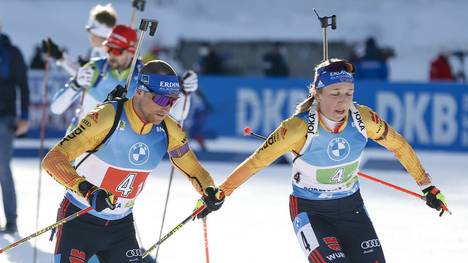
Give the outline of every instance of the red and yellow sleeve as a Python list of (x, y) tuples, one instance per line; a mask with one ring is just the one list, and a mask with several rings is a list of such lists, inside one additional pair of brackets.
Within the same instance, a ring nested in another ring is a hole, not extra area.
[(415, 152), (406, 140), (396, 131), (383, 120), (372, 110), (368, 106), (358, 105), (358, 109), (361, 115), (367, 130), (368, 137), (392, 152), (403, 166), (414, 179), (418, 185), (425, 185), (430, 183), (430, 179), (426, 174), (425, 170)]
[(227, 179), (221, 184), (220, 188), (224, 191), (226, 195), (230, 195), (234, 190), (245, 182), (256, 173), (269, 165), (275, 160), (287, 152), (299, 153), (306, 140), (307, 126), (304, 121), (296, 117), (291, 117), (281, 123), (279, 127), (274, 132), (270, 134), (265, 142), (251, 155), (231, 172)]
[(188, 178), (198, 193), (202, 195), (204, 194), (204, 190), (209, 186), (214, 186), (214, 181), (208, 172), (200, 163), (194, 153), (189, 146), (189, 142), (185, 133), (175, 120), (169, 117), (168, 116), (165, 120), (169, 140), (168, 145), (168, 154), (173, 165), (184, 175)]
[(77, 126), (49, 151), (42, 161), (42, 166), (45, 171), (63, 186), (79, 194), (78, 185), (85, 179), (78, 175), (71, 163), (75, 159), (82, 154), (95, 148), (105, 137), (110, 130), (114, 121), (115, 115), (115, 111), (113, 106), (109, 104), (104, 104), (92, 111), (81, 120)]

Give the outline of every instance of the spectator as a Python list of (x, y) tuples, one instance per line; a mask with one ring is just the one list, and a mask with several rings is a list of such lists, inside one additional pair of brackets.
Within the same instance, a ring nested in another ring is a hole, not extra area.
[(447, 52), (440, 52), (437, 57), (433, 60), (431, 61), (430, 68), (430, 81), (454, 81), (454, 76), (453, 76), (451, 67), (449, 63), (448, 56)]
[(272, 50), (267, 53), (263, 56), (263, 68), (265, 76), (276, 77), (284, 77), (289, 76), (289, 68), (284, 57), (285, 51), (284, 47), (279, 43), (275, 43)]
[(387, 53), (383, 52), (383, 50), (379, 48), (374, 38), (371, 37), (366, 40), (365, 45), (365, 53), (362, 57), (357, 59), (356, 64), (356, 71), (355, 78), (358, 79), (381, 80), (388, 80), (389, 74), (389, 70), (387, 60), (389, 57), (393, 56), (393, 52)]
[[(16, 194), (10, 166), (10, 162), (12, 155), (12, 147), (14, 136), (25, 135), (29, 127), (28, 117), (29, 95), (29, 89), (27, 81), (27, 67), (20, 51), (17, 47), (12, 45), (8, 37), (0, 31), (0, 90), (1, 94), (0, 99), (0, 140), (3, 144), (0, 148), (0, 184), (2, 192), (3, 203), (6, 221), (5, 228), (0, 231), (3, 233), (13, 234), (17, 232), (17, 226), (16, 222), (17, 216)], [(16, 96), (17, 88), (19, 89), (21, 97), (20, 102), (20, 115), (16, 111)]]
[(212, 46), (207, 43), (203, 43), (200, 47), (198, 51), (199, 57), (198, 63), (199, 71), (200, 73), (210, 75), (221, 75), (225, 73), (224, 70), (223, 62), (221, 56), (215, 52), (212, 48)]

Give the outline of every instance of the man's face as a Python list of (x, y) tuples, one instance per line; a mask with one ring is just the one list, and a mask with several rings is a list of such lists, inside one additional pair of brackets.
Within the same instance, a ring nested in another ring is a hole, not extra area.
[(125, 49), (119, 48), (107, 47), (108, 55), (108, 62), (111, 69), (116, 69), (120, 71), (127, 69), (129, 67), (134, 54)]
[[(174, 98), (169, 99), (166, 105), (162, 106), (154, 101), (158, 101), (158, 95), (154, 94), (155, 93), (140, 91), (136, 91), (134, 98), (134, 105), (137, 111), (137, 112), (144, 121), (155, 124), (160, 124), (169, 113), (176, 99)], [(163, 100), (167, 98), (166, 96)]]

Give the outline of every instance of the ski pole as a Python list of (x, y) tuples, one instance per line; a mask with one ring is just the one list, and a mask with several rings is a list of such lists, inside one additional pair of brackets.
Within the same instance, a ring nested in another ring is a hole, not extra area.
[[(367, 179), (384, 185), (400, 191), (418, 198), (422, 200), (426, 200), (426, 198), (422, 195), (412, 191), (379, 179), (366, 174), (362, 172), (358, 172), (357, 174), (362, 177)], [(252, 131), (249, 127), (245, 127), (243, 131), (245, 137), (246, 136), (251, 136), (264, 140), (268, 139), (266, 137), (256, 133), (252, 132)], [(442, 209), (452, 215), (451, 211), (443, 204), (441, 204)]]
[(88, 207), (60, 220), (55, 223), (36, 232), (30, 235), (11, 244), (5, 247), (0, 249), (0, 254), (26, 242), (27, 241), (40, 235), (48, 231), (58, 227), (61, 225), (66, 223), (89, 212), (92, 208), (93, 207)]
[(207, 218), (208, 217), (206, 217), (202, 219), (203, 223), (204, 239), (205, 251), (206, 263), (208, 263), (210, 262), (209, 257), (209, 252), (208, 239), (207, 222), (206, 224)]
[[(330, 25), (332, 30), (336, 30), (336, 15), (320, 17), (316, 9), (313, 9), (315, 13), (321, 24), (322, 31), (323, 37), (323, 61), (327, 60), (328, 58), (328, 40), (327, 29)], [(331, 22), (329, 22), (330, 20), (331, 18)]]
[(132, 0), (132, 10), (130, 22), (130, 27), (134, 28), (133, 27), (136, 21), (136, 11), (138, 11), (143, 12), (145, 7), (145, 0)]
[(185, 224), (193, 219), (207, 207), (206, 203), (195, 210), (186, 218), (180, 223), (170, 231), (157, 242), (149, 248), (145, 252), (143, 255), (143, 259), (144, 258), (150, 254), (152, 250), (153, 250), (165, 241), (176, 232), (185, 225)]
[[(401, 187), (382, 180), (359, 171), (358, 174), (360, 176), (367, 179), (384, 185), (389, 187), (400, 191), (418, 198), (422, 200), (426, 201), (426, 197), (422, 195), (407, 189)], [(443, 204), (441, 204), (442, 209), (452, 215), (452, 212)]]
[[(48, 102), (48, 84), (49, 62), (48, 62), (50, 54), (47, 52), (44, 59), (45, 64), (44, 71), (43, 87), (44, 89), (43, 97), (41, 105), (42, 109), (41, 123), (40, 130), (40, 143), (38, 155), (39, 155), (39, 160), (42, 160), (43, 156), (45, 135), (46, 117), (47, 113), (46, 113)], [(36, 220), (35, 224), (37, 230), (39, 221), (39, 216), (41, 195), (42, 167), (39, 161), (39, 171), (37, 191), (36, 214)], [(33, 263), (37, 262), (37, 244), (36, 239), (33, 246)]]
[[(163, 231), (168, 204), (172, 183), (175, 171), (175, 169), (173, 165), (171, 165), (170, 174), (166, 196), (165, 204), (163, 212), (160, 230), (158, 238), (158, 240), (161, 239), (161, 238)], [(187, 94), (184, 98), (183, 107), (181, 113), (181, 115), (179, 120), (179, 124), (183, 129), (184, 117), (184, 113), (187, 106), (188, 99), (188, 95)], [(158, 246), (156, 250), (155, 259), (156, 263), (159, 253), (159, 251), (160, 247)]]
[(141, 19), (140, 26), (139, 25), (140, 33), (140, 34), (137, 41), (137, 45), (135, 51), (131, 64), (129, 73), (126, 81), (125, 88), (125, 94), (124, 94), (126, 97), (126, 92), (128, 91), (130, 83), (132, 79), (134, 70), (138, 59), (138, 54), (145, 35), (145, 33), (148, 29), (149, 27), (149, 35), (153, 37), (155, 33), (159, 22), (157, 20), (153, 19)]

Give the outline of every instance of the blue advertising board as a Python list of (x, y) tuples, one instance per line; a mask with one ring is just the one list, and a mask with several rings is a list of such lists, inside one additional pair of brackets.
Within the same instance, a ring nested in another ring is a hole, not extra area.
[[(355, 101), (373, 108), (384, 119), (407, 139), (412, 146), (418, 149), (444, 150), (451, 151), (468, 151), (468, 86), (460, 84), (439, 83), (435, 84), (421, 83), (393, 83), (370, 81), (360, 81), (355, 84)], [(207, 130), (215, 130), (221, 136), (241, 136), (244, 127), (248, 126), (254, 131), (266, 135), (273, 131), (281, 121), (292, 114), (297, 103), (306, 97), (310, 79), (256, 78), (218, 77), (201, 77), (200, 86), (206, 98), (215, 109), (209, 117), (206, 125)]]
[[(405, 137), (414, 148), (421, 149), (452, 151), (468, 151), (468, 85), (443, 83), (396, 83), (365, 81), (355, 83), (355, 101), (370, 107)], [(204, 130), (213, 132), (218, 136), (242, 136), (243, 128), (248, 126), (254, 131), (266, 135), (273, 131), (283, 119), (291, 116), (298, 102), (302, 101), (307, 95), (307, 88), (311, 80), (307, 79), (236, 77), (223, 76), (217, 77), (206, 77), (199, 77), (201, 91), (213, 109), (206, 119)], [(37, 137), (43, 109), (47, 111), (47, 137), (57, 137), (62, 135), (73, 114), (72, 109), (60, 116), (51, 114), (48, 110), (48, 103), (42, 103), (43, 91), (43, 72), (31, 72), (29, 79), (31, 91), (31, 101), (30, 114), (32, 122), (30, 136)], [(64, 73), (52, 72), (49, 76), (48, 84), (49, 92), (48, 99), (51, 100), (55, 91), (62, 87), (68, 78)]]

